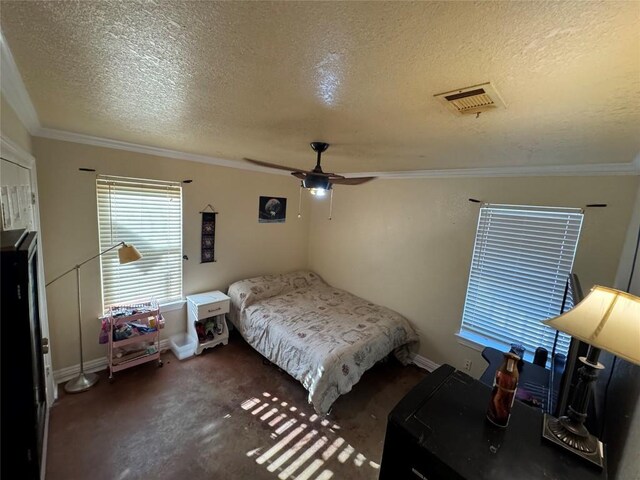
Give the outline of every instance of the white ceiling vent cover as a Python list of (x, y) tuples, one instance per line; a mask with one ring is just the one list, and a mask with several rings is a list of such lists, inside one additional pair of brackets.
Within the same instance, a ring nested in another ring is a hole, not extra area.
[(475, 114), (499, 108), (505, 108), (504, 102), (496, 90), (489, 82), (442, 93), (433, 96), (439, 99), (450, 108), (458, 114)]

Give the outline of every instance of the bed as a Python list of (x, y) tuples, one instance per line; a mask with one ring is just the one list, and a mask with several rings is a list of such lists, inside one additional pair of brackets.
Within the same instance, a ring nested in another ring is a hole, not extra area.
[(230, 320), (245, 340), (262, 355), (301, 382), (309, 394), (309, 400), (318, 414), (325, 415), (339, 396), (350, 391), (366, 370), (393, 352), (400, 362), (407, 364), (410, 360), (410, 352), (418, 341), (418, 336), (407, 320), (398, 313), (328, 285), (315, 272), (300, 271), (286, 274), (264, 276), (238, 281), (230, 286), (228, 292), (231, 299)]

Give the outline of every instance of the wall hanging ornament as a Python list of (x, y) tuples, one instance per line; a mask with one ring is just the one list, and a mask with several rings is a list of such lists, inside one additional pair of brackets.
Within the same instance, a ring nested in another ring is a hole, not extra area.
[[(201, 263), (215, 262), (215, 243), (216, 221), (216, 217), (217, 213), (209, 203), (200, 213), (202, 214), (201, 248)], [(208, 207), (211, 211), (206, 211)]]

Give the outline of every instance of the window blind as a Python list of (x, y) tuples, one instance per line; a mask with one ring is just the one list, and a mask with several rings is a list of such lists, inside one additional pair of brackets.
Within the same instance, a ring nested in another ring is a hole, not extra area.
[[(580, 209), (534, 207), (502, 205), (488, 205), (481, 208), (478, 222), (460, 335), (478, 343), (509, 348), (511, 343), (523, 343), (528, 354), (532, 355), (537, 347), (544, 347), (551, 354), (556, 331), (540, 321), (560, 314), (566, 281), (572, 269), (584, 215)], [(570, 336), (560, 333), (555, 352), (567, 354)]]
[(134, 245), (142, 255), (142, 259), (128, 264), (119, 264), (117, 249), (100, 256), (101, 266), (103, 308), (111, 305), (152, 298), (162, 303), (182, 299), (182, 193), (180, 183), (116, 177), (97, 176), (97, 198), (100, 247), (101, 251), (121, 241)]

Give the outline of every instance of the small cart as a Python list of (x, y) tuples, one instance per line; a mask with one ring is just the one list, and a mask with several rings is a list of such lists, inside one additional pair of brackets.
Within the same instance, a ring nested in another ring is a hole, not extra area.
[(160, 329), (165, 325), (156, 300), (145, 302), (110, 306), (108, 315), (109, 329), (108, 354), (109, 370), (109, 380), (113, 378), (113, 373), (157, 359), (159, 367), (163, 366), (160, 357)]

